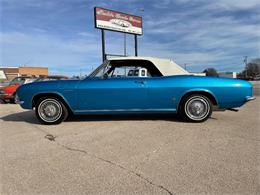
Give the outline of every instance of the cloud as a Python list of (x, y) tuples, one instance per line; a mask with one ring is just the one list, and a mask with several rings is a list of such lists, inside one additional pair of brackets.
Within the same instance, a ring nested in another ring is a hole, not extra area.
[(1, 33), (0, 43), (2, 47), (2, 55), (1, 60), (4, 61), (0, 63), (4, 65), (4, 62), (9, 62), (5, 65), (21, 65), (28, 62), (28, 65), (37, 66), (46, 66), (60, 70), (67, 68), (75, 69), (75, 67), (88, 66), (92, 62), (97, 59), (96, 55), (99, 49), (97, 44), (92, 41), (78, 37), (73, 40), (64, 40), (59, 38), (44, 34), (26, 34), (18, 32), (11, 32), (9, 33)]
[(245, 9), (254, 8), (258, 7), (259, 9), (260, 3), (258, 0), (228, 0), (229, 1), (225, 0), (217, 0), (217, 2), (216, 0), (214, 4), (213, 2), (213, 5), (220, 8), (224, 8), (229, 10), (240, 9)]
[[(46, 66), (50, 68), (51, 72), (69, 74), (70, 75), (77, 74), (81, 68), (85, 73), (89, 73), (90, 71), (101, 63), (101, 45), (100, 36), (96, 34), (85, 32), (79, 32), (71, 39), (63, 39), (62, 37), (54, 36), (44, 33), (38, 33), (34, 34), (17, 32), (0, 32), (0, 38), (1, 52), (0, 65), (9, 66), (25, 65), (32, 66)], [(117, 54), (122, 51), (123, 43), (123, 35), (121, 39), (112, 36), (107, 38), (107, 52)], [(8, 65), (4, 63), (8, 61)]]
[[(223, 70), (228, 66), (230, 70), (239, 71), (243, 66), (242, 58), (245, 54), (251, 57), (259, 57), (260, 51), (260, 30), (258, 18), (253, 14), (259, 12), (254, 9), (258, 3), (257, 1), (252, 1), (250, 5), (251, 6), (243, 7), (243, 3), (238, 1), (236, 8), (231, 8), (231, 5), (225, 5), (225, 1), (216, 1), (216, 3), (206, 3), (201, 2), (199, 5), (188, 7), (183, 11), (162, 12), (160, 15), (162, 17), (151, 16), (146, 24), (145, 33), (149, 34), (149, 37), (152, 37), (151, 42), (145, 47), (149, 48), (153, 48), (152, 54), (164, 57), (172, 57), (181, 64), (187, 63), (191, 66), (200, 68), (203, 67), (216, 65), (216, 67)], [(239, 8), (248, 9), (248, 11), (239, 13), (233, 11)], [(226, 6), (226, 7), (225, 11), (219, 9), (220, 6)], [(169, 1), (166, 1), (166, 7), (171, 7)], [(242, 20), (242, 18), (248, 18), (249, 16), (251, 20)], [(178, 1), (180, 5), (184, 1)], [(161, 39), (155, 39), (159, 35)], [(150, 53), (146, 49), (145, 54)], [(228, 64), (237, 65), (232, 67)], [(252, 19), (252, 14), (255, 17)]]

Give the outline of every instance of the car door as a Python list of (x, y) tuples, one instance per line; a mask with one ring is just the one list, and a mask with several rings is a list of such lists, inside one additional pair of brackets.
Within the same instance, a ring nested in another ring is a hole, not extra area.
[(122, 111), (133, 111), (142, 110), (147, 108), (147, 93), (146, 84), (143, 78), (129, 78), (108, 78), (104, 79), (100, 78), (88, 78), (80, 82), (76, 90), (78, 102), (78, 112), (99, 112)]
[(176, 87), (174, 82), (173, 79), (172, 79), (165, 77), (149, 77), (151, 78), (147, 78), (146, 82), (147, 94), (148, 98), (147, 105), (148, 109), (158, 111), (175, 111), (176, 109), (177, 104), (176, 100), (180, 93), (180, 88)]

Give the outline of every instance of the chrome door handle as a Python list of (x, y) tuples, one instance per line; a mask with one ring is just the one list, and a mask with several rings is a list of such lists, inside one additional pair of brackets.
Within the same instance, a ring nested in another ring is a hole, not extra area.
[(141, 84), (145, 84), (145, 81), (139, 80), (141, 81), (135, 81), (135, 83)]

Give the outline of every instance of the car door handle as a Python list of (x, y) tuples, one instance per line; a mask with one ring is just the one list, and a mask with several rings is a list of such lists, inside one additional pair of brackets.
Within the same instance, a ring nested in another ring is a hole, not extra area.
[(135, 83), (141, 84), (145, 84), (145, 81), (139, 80), (141, 81), (137, 80), (139, 81), (135, 81)]

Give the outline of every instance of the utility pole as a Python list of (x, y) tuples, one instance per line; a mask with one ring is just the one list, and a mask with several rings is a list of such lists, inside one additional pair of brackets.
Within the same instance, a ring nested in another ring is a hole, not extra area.
[(185, 62), (184, 67), (184, 69), (187, 70), (186, 68), (187, 64)]
[(247, 64), (248, 56), (244, 56), (245, 70), (245, 76), (247, 79), (248, 75), (247, 72), (248, 74), (247, 69)]

